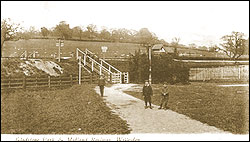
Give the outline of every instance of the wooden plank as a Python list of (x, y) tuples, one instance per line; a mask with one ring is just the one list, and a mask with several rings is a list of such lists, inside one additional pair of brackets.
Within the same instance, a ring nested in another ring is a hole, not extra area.
[(11, 87), (7, 89), (22, 89), (24, 87), (22, 86), (18, 86), (16, 87)]
[(23, 85), (23, 82), (12, 82), (8, 85)]

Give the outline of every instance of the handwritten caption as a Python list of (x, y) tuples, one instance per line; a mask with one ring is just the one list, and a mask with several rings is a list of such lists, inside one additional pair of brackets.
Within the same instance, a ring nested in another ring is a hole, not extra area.
[(16, 141), (140, 141), (140, 139), (135, 137), (131, 137), (133, 138), (119, 136), (119, 137), (108, 138), (102, 137), (54, 137), (56, 138), (50, 137), (35, 138), (29, 137), (24, 138), (22, 137), (18, 137), (17, 136)]

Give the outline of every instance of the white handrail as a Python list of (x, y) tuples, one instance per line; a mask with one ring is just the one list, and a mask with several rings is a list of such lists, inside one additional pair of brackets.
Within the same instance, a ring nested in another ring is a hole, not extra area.
[[(101, 59), (98, 60), (102, 62), (100, 63), (90, 56), (89, 57), (88, 52), (91, 53), (93, 53), (87, 49), (85, 51), (87, 52), (84, 52), (77, 48), (77, 49), (76, 52), (77, 50), (76, 56), (77, 54), (77, 59), (79, 59), (79, 56), (81, 57), (83, 55), (85, 57), (84, 60), (80, 58), (82, 60), (80, 61), (85, 63), (84, 64), (92, 69), (92, 71), (94, 71), (98, 73), (99, 74), (101, 74), (101, 71), (103, 71), (103, 73), (109, 76), (111, 76), (115, 75), (114, 78), (112, 76), (112, 80), (109, 81), (111, 81), (116, 78), (117, 79), (119, 80), (119, 83), (121, 83), (122, 72), (117, 69), (108, 63), (105, 60)], [(111, 69), (115, 70), (117, 72), (112, 72)], [(78, 54), (81, 53), (83, 54), (81, 55)], [(97, 58), (99, 57), (95, 55)], [(107, 70), (107, 66), (108, 64), (108, 68)], [(113, 81), (116, 82), (117, 84), (117, 81)], [(117, 77), (115, 76), (118, 75)]]
[(105, 64), (109, 66), (113, 69), (120, 73), (122, 71), (120, 71), (105, 61), (106, 60), (100, 59), (101, 61), (105, 63)]
[(27, 51), (24, 51), (20, 56), (21, 57), (24, 55), (26, 59), (27, 55)]
[(98, 56), (86, 48), (85, 51), (88, 52), (98, 58)]
[[(116, 71), (120, 73), (122, 71), (120, 71), (116, 68), (105, 61), (106, 60), (101, 59), (99, 60), (105, 63), (105, 64), (109, 66)], [(92, 52), (86, 48), (85, 51), (90, 52), (88, 53), (93, 54), (98, 58), (99, 57)]]
[(112, 72), (107, 69), (99, 63), (92, 58), (88, 56), (85, 56), (88, 58), (96, 64), (100, 66), (101, 67), (103, 67), (101, 68), (107, 71), (107, 72), (112, 73)]
[(79, 51), (83, 54), (93, 62), (101, 67), (103, 67), (101, 68), (108, 72), (112, 74), (112, 72), (107, 69), (99, 63), (92, 58), (87, 55), (85, 55), (87, 54), (83, 52), (77, 48), (78, 50)]

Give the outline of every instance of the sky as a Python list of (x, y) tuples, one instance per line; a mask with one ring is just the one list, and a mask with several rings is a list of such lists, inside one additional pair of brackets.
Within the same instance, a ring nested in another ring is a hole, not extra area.
[(214, 1), (197, 2), (183, 1), (159, 1), (155, 2), (151, 1), (99, 1), (50, 1), (1, 1), (1, 19), (10, 17), (13, 22), (20, 23), (22, 27), (27, 29), (32, 26), (39, 30), (42, 27), (53, 28), (61, 21), (66, 21), (72, 29), (75, 26), (83, 26), (85, 27), (90, 24), (97, 25), (98, 31), (103, 27), (107, 27), (108, 29), (123, 28), (137, 30), (137, 31), (143, 28), (147, 28), (152, 32), (156, 34), (159, 39), (163, 39), (168, 42), (171, 42), (174, 37), (180, 37), (180, 43), (186, 45), (193, 43), (200, 46), (204, 45), (208, 46), (221, 43), (220, 38), (225, 35), (229, 34), (233, 31), (243, 32), (249, 38), (249, 1), (243, 1), (239, 2), (235, 1), (222, 1), (218, 2)]

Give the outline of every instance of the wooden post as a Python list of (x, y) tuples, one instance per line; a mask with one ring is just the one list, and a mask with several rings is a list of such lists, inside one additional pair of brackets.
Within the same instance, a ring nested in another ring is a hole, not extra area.
[(81, 55), (79, 58), (79, 79), (78, 80), (80, 85), (81, 83)]
[(61, 88), (61, 84), (62, 80), (61, 76), (59, 76), (59, 85)]
[(93, 81), (93, 73), (91, 73), (90, 76), (90, 82), (92, 85)]
[(78, 60), (78, 47), (76, 50), (76, 60)]
[(52, 77), (48, 76), (48, 86), (50, 89), (51, 85), (51, 78)]
[(112, 73), (109, 73), (109, 78), (111, 84), (112, 82)]
[(86, 64), (86, 55), (84, 55), (84, 67)]
[(94, 67), (94, 63), (92, 59), (92, 66), (91, 70), (93, 73)]
[(238, 70), (238, 78), (240, 81), (241, 77), (241, 67), (239, 65)]
[(38, 78), (36, 76), (36, 88), (38, 85)]
[(122, 73), (120, 71), (120, 83), (122, 83)]
[(8, 85), (10, 89), (11, 87), (11, 77), (9, 77)]
[(23, 88), (25, 91), (26, 87), (26, 76), (24, 74), (23, 81)]
[(71, 74), (70, 76), (71, 86), (73, 86), (73, 78)]
[(102, 73), (102, 61), (101, 59), (100, 71), (100, 76)]
[(61, 40), (59, 38), (59, 45), (58, 58), (58, 62), (60, 62), (61, 54), (60, 56), (61, 50), (60, 52), (61, 48), (60, 50), (61, 46)]
[(127, 80), (126, 83), (129, 83), (129, 73), (127, 71), (126, 76)]

